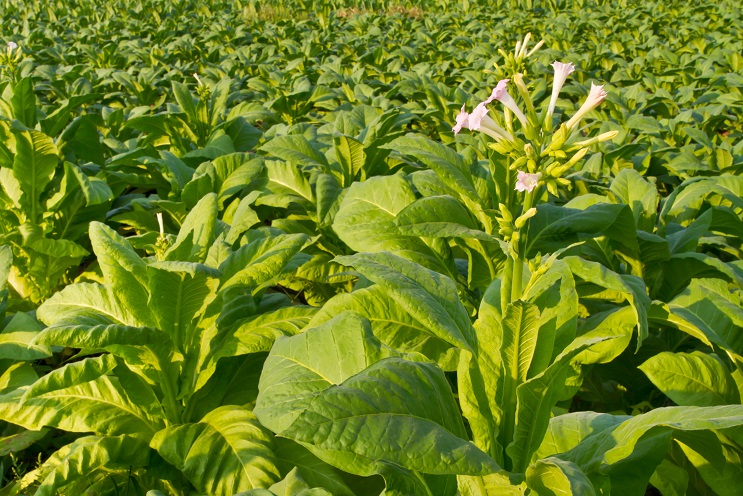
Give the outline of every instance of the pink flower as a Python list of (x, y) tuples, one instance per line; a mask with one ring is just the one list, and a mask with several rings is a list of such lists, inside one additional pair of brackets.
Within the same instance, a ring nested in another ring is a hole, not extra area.
[(453, 126), (452, 130), (455, 135), (459, 133), (463, 127), (468, 127), (468, 123), (469, 115), (465, 110), (465, 104), (463, 104), (460, 112), (456, 117), (456, 122), (455, 126)]
[(592, 83), (588, 97), (576, 113), (566, 124), (566, 126), (569, 130), (578, 125), (583, 116), (598, 106), (607, 96), (607, 92), (603, 89), (603, 85), (597, 86)]
[(469, 116), (468, 122), (468, 126), (470, 130), (474, 131), (480, 129), (482, 122), (483, 118), (486, 117), (489, 110), (486, 106), (485, 102), (478, 104)]
[(527, 126), (527, 118), (519, 108), (515, 101), (506, 90), (506, 86), (509, 81), (507, 78), (498, 82), (497, 86), (493, 90), (491, 96), (483, 103), (490, 103), (493, 99), (500, 101), (505, 106), (510, 109), (519, 120), (524, 128)]
[(559, 94), (567, 78), (575, 69), (572, 63), (563, 63), (555, 61), (552, 65), (555, 74), (553, 84), (553, 89), (547, 112), (547, 116), (552, 116)]
[(511, 80), (507, 79), (503, 79), (498, 82), (497, 86), (493, 89), (490, 97), (486, 99), (484, 103), (488, 104), (497, 99), (499, 100), (503, 95), (507, 93), (506, 89), (507, 83)]
[(532, 174), (521, 171), (518, 171), (517, 180), (515, 187), (516, 190), (521, 192), (525, 191), (530, 192), (534, 190), (537, 187), (539, 179), (541, 178), (541, 173)]

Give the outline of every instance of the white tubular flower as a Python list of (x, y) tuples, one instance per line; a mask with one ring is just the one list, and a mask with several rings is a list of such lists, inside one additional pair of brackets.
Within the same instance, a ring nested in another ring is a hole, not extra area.
[(570, 131), (578, 125), (583, 116), (598, 106), (607, 96), (607, 92), (603, 89), (603, 85), (597, 86), (592, 83), (588, 97), (573, 117), (566, 123), (566, 126)]
[(563, 63), (555, 61), (552, 65), (554, 69), (554, 77), (552, 93), (547, 112), (547, 118), (551, 118), (553, 114), (559, 94), (567, 78), (575, 69), (572, 63)]
[(201, 86), (202, 84), (202, 82), (200, 78), (197, 73), (194, 73), (193, 76), (196, 80), (198, 85)]
[(459, 133), (463, 127), (468, 127), (468, 123), (469, 115), (465, 110), (465, 105), (464, 103), (459, 113), (456, 117), (456, 124), (452, 128), (452, 130), (455, 135)]
[(7, 45), (8, 51), (12, 51), (18, 48), (18, 46), (15, 42), (11, 41), (7, 43)]
[(498, 100), (505, 106), (511, 110), (521, 123), (525, 129), (527, 126), (527, 119), (514, 100), (507, 91), (506, 86), (509, 81), (507, 78), (499, 82), (493, 90), (491, 96), (483, 103), (489, 103), (494, 100)]
[(486, 108), (487, 102), (482, 102), (477, 106), (469, 116), (468, 121), (468, 126), (471, 131), (478, 130), (497, 140), (501, 140), (505, 139), (509, 141), (513, 141), (513, 137), (508, 132), (503, 129), (491, 118), (486, 114), (490, 111)]

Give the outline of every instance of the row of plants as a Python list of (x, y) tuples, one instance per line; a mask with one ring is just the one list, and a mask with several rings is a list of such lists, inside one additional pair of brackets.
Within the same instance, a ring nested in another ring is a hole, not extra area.
[[(204, 2), (128, 1), (106, 6), (80, 2), (6, 4), (0, 19), (9, 43), (0, 53), (0, 244), (0, 330), (0, 456), (1, 494), (348, 495), (644, 494), (651, 487), (663, 494), (734, 494), (742, 476), (743, 374), (741, 113), (741, 43), (731, 26), (741, 14), (728, 6), (653, 3), (634, 7), (597, 4), (494, 7), (487, 2), (401, 4), (324, 2), (310, 18), (305, 5)], [(678, 20), (672, 25), (647, 13), (660, 11)], [(292, 20), (276, 14), (294, 8)]]

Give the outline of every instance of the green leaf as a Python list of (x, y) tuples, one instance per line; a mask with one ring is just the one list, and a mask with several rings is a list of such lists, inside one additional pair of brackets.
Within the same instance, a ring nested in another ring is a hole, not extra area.
[(638, 350), (648, 333), (647, 313), (651, 303), (650, 299), (646, 293), (644, 282), (637, 277), (626, 275), (620, 275), (595, 262), (584, 260), (578, 257), (571, 256), (563, 258), (573, 274), (584, 281), (606, 289), (619, 295), (629, 303), (637, 317), (638, 341)]
[(299, 333), (301, 329), (305, 327), (316, 310), (309, 307), (299, 305), (277, 309), (276, 311), (247, 318), (236, 324), (234, 330), (216, 335), (209, 340), (208, 349), (203, 351), (206, 355), (207, 366), (201, 371), (196, 384), (196, 390), (207, 381), (215, 371), (218, 363), (222, 358), (270, 351), (276, 339), (281, 336), (292, 336)]
[(594, 345), (599, 344), (608, 338), (598, 337), (588, 340), (583, 340), (580, 344), (569, 347), (541, 374), (519, 385), (517, 389), (517, 405), (515, 415), (515, 427), (513, 431), (513, 438), (506, 448), (506, 452), (510, 456), (512, 464), (512, 471), (521, 473), (525, 472), (533, 454), (539, 447), (547, 430), (552, 409), (563, 395), (567, 380), (574, 372), (572, 365), (574, 359), (578, 354)]
[[(285, 271), (293, 270), (305, 260), (294, 258), (304, 246), (308, 239), (305, 234), (289, 234), (270, 237), (259, 239), (241, 247), (219, 266), (222, 276), (222, 290), (233, 287), (244, 287), (254, 290), (273, 280)], [(294, 263), (295, 259), (298, 263)]]
[(198, 490), (216, 496), (228, 496), (255, 488), (266, 488), (279, 480), (280, 476), (272, 446), (272, 436), (257, 420), (250, 411), (238, 406), (223, 406), (209, 413), (197, 423), (170, 426), (155, 434), (150, 443), (151, 447), (157, 450), (164, 459), (180, 470)]
[(336, 496), (354, 496), (353, 492), (344, 481), (337, 470), (314, 455), (300, 444), (285, 438), (277, 437), (274, 441), (274, 450), (278, 466), (283, 474), (295, 469), (311, 487), (325, 488), (332, 494)]
[(467, 211), (460, 202), (449, 196), (429, 196), (415, 201), (402, 210), (395, 218), (395, 223), (404, 235), (435, 238), (436, 237), (459, 237), (480, 239), (486, 241), (493, 241), (493, 237), (480, 230), (475, 224)]
[(738, 494), (740, 486), (743, 482), (743, 450), (741, 446), (740, 427), (719, 432), (692, 432), (677, 436), (676, 442), (690, 463), (697, 471), (706, 484), (717, 494), (723, 496), (734, 496)]
[(682, 330), (689, 333), (707, 343), (716, 345), (731, 353), (743, 358), (743, 310), (740, 305), (728, 299), (730, 294), (727, 288), (727, 284), (720, 280), (694, 279), (689, 286), (668, 304), (673, 321)]
[(12, 95), (10, 102), (13, 112), (13, 117), (19, 121), (28, 128), (34, 128), (37, 122), (36, 109), (36, 97), (34, 91), (34, 85), (32, 77), (28, 76), (19, 80), (16, 84), (12, 85)]
[(330, 387), (311, 399), (304, 409), (281, 435), (292, 438), (306, 445), (320, 458), (344, 470), (361, 475), (372, 475), (375, 461), (391, 462), (408, 469), (430, 474), (458, 474), (483, 475), (500, 469), (495, 462), (472, 444), (464, 440), (465, 433), (459, 412), (444, 374), (434, 365), (393, 357), (379, 361), (338, 385)]
[(185, 113), (188, 119), (188, 123), (192, 126), (199, 123), (199, 119), (193, 97), (192, 96), (188, 88), (185, 84), (176, 81), (172, 81), (172, 87), (174, 96), (183, 113)]
[(411, 134), (398, 138), (383, 147), (395, 150), (402, 154), (414, 157), (432, 169), (444, 182), (461, 196), (463, 201), (469, 202), (468, 209), (473, 204), (479, 204), (480, 200), (473, 183), (469, 168), (463, 157), (450, 148), (420, 135)]
[[(334, 384), (339, 384), (385, 357), (396, 355), (394, 351), (381, 345), (371, 332), (369, 322), (350, 312), (345, 312), (319, 326), (292, 337), (277, 339), (265, 364), (259, 387), (260, 391), (254, 411), (260, 422), (279, 434), (289, 427), (313, 397)], [(336, 356), (335, 360), (325, 360), (323, 356)]]
[(128, 365), (140, 368), (144, 376), (148, 378), (153, 383), (163, 384), (164, 375), (173, 381), (177, 374), (177, 368), (182, 357), (174, 352), (173, 342), (165, 332), (152, 328), (138, 328), (112, 324), (113, 325), (83, 326), (49, 327), (36, 338), (38, 343), (59, 345), (74, 348), (82, 348), (94, 350), (104, 350), (122, 358)]
[(46, 436), (49, 431), (46, 429), (42, 429), (37, 431), (33, 430), (23, 430), (17, 434), (13, 434), (8, 436), (0, 437), (0, 456), (4, 457), (12, 453), (16, 453), (21, 452)]
[(81, 361), (72, 363), (48, 373), (26, 389), (20, 401), (23, 403), (29, 399), (43, 395), (47, 393), (60, 390), (72, 385), (92, 381), (111, 372), (116, 367), (116, 362), (113, 356), (109, 355), (92, 358), (86, 358)]
[(19, 204), (23, 209), (29, 222), (34, 223), (40, 222), (40, 200), (42, 194), (54, 175), (59, 159), (57, 150), (51, 138), (37, 131), (14, 132), (16, 141), (16, 153), (13, 163), (13, 175), (17, 180), (22, 193), (19, 200)]
[(23, 360), (36, 360), (52, 356), (51, 350), (48, 346), (38, 345), (32, 341), (43, 328), (38, 322), (27, 314), (20, 312), (14, 315), (0, 334), (0, 359)]
[(659, 201), (659, 197), (656, 186), (650, 183), (645, 179), (636, 171), (630, 168), (620, 170), (610, 185), (610, 190), (617, 199), (631, 208), (637, 228), (649, 232), (653, 231)]
[(188, 264), (188, 268), (192, 268), (193, 272), (173, 270), (173, 266), (166, 262), (158, 266), (148, 266), (149, 284), (149, 305), (158, 325), (158, 329), (163, 331), (169, 336), (176, 347), (183, 353), (190, 341), (192, 328), (198, 323), (198, 317), (215, 297), (219, 281), (217, 274), (211, 274), (208, 268), (199, 264)]
[(528, 242), (525, 253), (526, 257), (531, 258), (540, 252), (544, 254), (553, 252), (583, 239), (604, 235), (624, 247), (631, 253), (635, 253), (639, 250), (635, 232), (635, 225), (630, 208), (624, 205), (617, 205), (605, 203), (598, 203), (590, 206), (584, 210), (563, 207), (550, 204), (542, 204), (537, 207), (537, 214), (531, 218), (528, 224), (526, 238)]
[(107, 226), (98, 222), (91, 222), (89, 229), (90, 239), (106, 284), (125, 307), (137, 315), (138, 319), (148, 325), (154, 325), (153, 319), (147, 305), (149, 298), (147, 291), (148, 277), (145, 263), (124, 238)]
[(661, 352), (647, 360), (639, 367), (662, 392), (677, 404), (683, 406), (710, 406), (740, 403), (740, 398), (736, 384), (731, 374), (717, 358), (701, 352), (681, 353)]
[(276, 137), (265, 143), (260, 149), (269, 154), (297, 165), (317, 165), (323, 167), (328, 165), (327, 159), (316, 144), (309, 141), (304, 135), (288, 135)]
[(75, 384), (28, 399), (21, 404), (19, 400), (25, 391), (25, 387), (0, 396), (0, 419), (14, 423), (27, 429), (34, 430), (47, 426), (73, 432), (93, 432), (103, 435), (115, 435), (126, 434), (140, 438), (149, 438), (162, 427), (162, 421), (151, 416), (141, 407), (130, 401), (122, 387), (116, 378), (103, 375), (89, 382)]
[(388, 251), (394, 254), (408, 259), (444, 274), (449, 273), (448, 268), (440, 262), (435, 253), (419, 238), (404, 235), (394, 223), (396, 216), (407, 206), (417, 200), (410, 185), (402, 175), (373, 177), (363, 182), (354, 182), (343, 199), (334, 220), (333, 229), (341, 240), (353, 250), (359, 252), (375, 252)]
[(206, 260), (207, 253), (214, 240), (217, 217), (217, 196), (213, 193), (209, 193), (198, 201), (198, 202), (185, 218), (175, 241), (171, 247), (165, 252), (164, 261), (184, 261), (202, 263)]
[(431, 332), (444, 341), (466, 350), (472, 351), (474, 335), (469, 317), (464, 307), (459, 300), (457, 289), (453, 281), (445, 276), (395, 255), (383, 253), (363, 253), (350, 256), (336, 257), (338, 263), (352, 266), (365, 277), (383, 287), (391, 298), (417, 320), (429, 328)]
[(56, 452), (33, 473), (40, 483), (34, 496), (54, 496), (61, 493), (72, 494), (80, 494), (98, 481), (112, 477), (113, 473), (126, 474), (134, 467), (142, 467), (147, 465), (150, 452), (145, 441), (127, 436), (102, 437), (98, 436), (87, 436), (78, 439)]
[(567, 452), (575, 447), (584, 439), (605, 429), (612, 428), (631, 418), (630, 416), (615, 415), (588, 411), (569, 413), (550, 418), (548, 428), (540, 445), (533, 457), (532, 462)]
[(119, 324), (137, 327), (144, 324), (138, 318), (137, 312), (128, 309), (119, 303), (110, 289), (97, 283), (76, 283), (68, 286), (44, 302), (37, 311), (37, 319), (49, 326), (82, 325), (94, 325)]
[(559, 458), (576, 463), (593, 480), (601, 474), (607, 474), (611, 481), (612, 492), (630, 495), (643, 493), (652, 474), (665, 455), (670, 437), (674, 431), (717, 430), (743, 425), (743, 405), (730, 406), (700, 407), (672, 407), (658, 408), (647, 413), (629, 419), (615, 427), (610, 427), (586, 438), (574, 448), (566, 453), (559, 455)]
[(503, 400), (504, 390), (502, 386), (505, 373), (501, 353), (503, 338), (500, 304), (500, 280), (496, 279), (491, 283), (482, 299), (474, 328), (476, 332), (478, 347), (476, 354), (462, 353), (457, 374), (459, 401), (463, 414), (470, 424), (474, 443), (481, 449), (492, 456), (498, 464), (503, 464), (503, 448), (499, 440), (499, 430), (503, 417), (503, 407), (508, 407)]
[(539, 461), (528, 467), (526, 472), (527, 486), (541, 496), (567, 496), (571, 495), (582, 496), (595, 496), (596, 492), (588, 477), (574, 463), (556, 458), (548, 458)]
[(366, 156), (363, 144), (351, 137), (342, 135), (334, 137), (334, 147), (337, 158), (342, 168), (344, 175), (343, 186), (349, 186), (353, 180), (357, 177), (362, 170), (366, 160)]
[(374, 285), (368, 288), (359, 289), (349, 293), (340, 293), (324, 304), (310, 322), (309, 327), (315, 327), (346, 311), (352, 311), (369, 320), (374, 335), (387, 346), (403, 352), (417, 352), (436, 362), (445, 370), (452, 370), (456, 368), (457, 355), (453, 347), (433, 334), (428, 327), (417, 320), (394, 300), (381, 285)]
[(533, 274), (521, 298), (535, 305), (539, 310), (539, 330), (535, 349), (527, 378), (532, 377), (542, 372), (551, 362), (575, 337), (577, 328), (578, 312), (578, 297), (573, 276), (567, 264), (560, 260), (545, 264)]

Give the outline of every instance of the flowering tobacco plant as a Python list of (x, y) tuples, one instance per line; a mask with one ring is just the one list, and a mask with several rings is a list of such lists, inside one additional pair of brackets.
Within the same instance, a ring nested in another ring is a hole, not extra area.
[[(552, 65), (554, 74), (551, 96), (545, 109), (538, 113), (522, 74), (518, 71), (509, 79), (501, 79), (488, 97), (468, 113), (463, 106), (452, 129), (455, 135), (463, 129), (482, 132), (494, 140), (489, 146), (495, 153), (491, 162), (491, 173), (496, 176), (495, 170), (505, 164), (509, 171), (504, 184), (497, 184), (500, 214), (496, 219), (500, 227), (499, 233), (509, 245), (504, 281), (510, 281), (511, 287), (501, 291), (504, 305), (521, 297), (522, 273), (524, 258), (522, 237), (528, 220), (536, 213), (534, 206), (540, 199), (547, 200), (544, 190), (559, 198), (561, 187), (570, 188), (571, 182), (563, 176), (586, 155), (589, 146), (614, 138), (618, 133), (614, 130), (589, 139), (583, 139), (579, 125), (586, 115), (601, 104), (608, 94), (603, 88), (592, 83), (590, 92), (577, 112), (566, 123), (553, 115), (562, 87), (575, 69), (574, 64), (555, 61)], [(541, 42), (527, 53), (526, 48), (530, 38), (528, 33), (523, 42), (518, 44), (513, 55), (506, 57), (505, 67), (523, 67), (524, 60), (541, 46)], [(515, 87), (521, 106), (509, 92), (509, 85)], [(510, 194), (514, 189), (519, 195)], [(500, 107), (501, 111), (492, 111)]]

